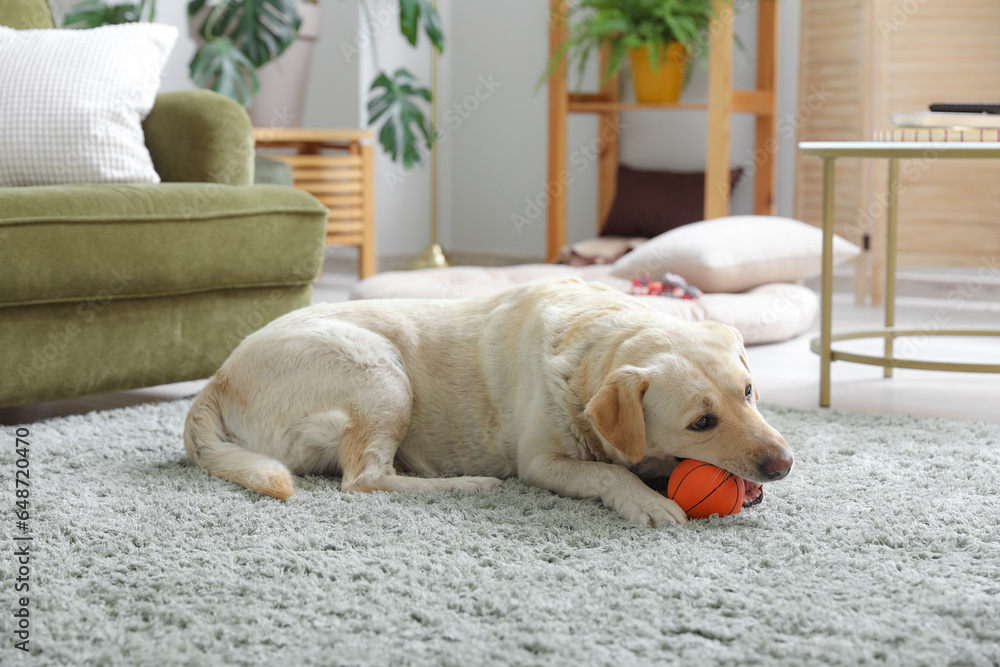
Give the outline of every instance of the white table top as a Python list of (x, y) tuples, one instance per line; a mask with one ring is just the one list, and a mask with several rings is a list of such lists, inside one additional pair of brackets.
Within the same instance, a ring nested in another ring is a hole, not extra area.
[(893, 142), (867, 141), (865, 142), (802, 142), (798, 144), (804, 155), (823, 157), (922, 158), (1000, 158), (1000, 142)]

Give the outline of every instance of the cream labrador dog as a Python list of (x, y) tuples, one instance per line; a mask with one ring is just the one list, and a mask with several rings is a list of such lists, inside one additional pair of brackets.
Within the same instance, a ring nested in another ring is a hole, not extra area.
[(681, 507), (645, 484), (641, 478), (666, 477), (681, 458), (695, 458), (716, 464), (746, 480), (749, 488), (785, 477), (793, 462), (786, 440), (761, 417), (741, 338), (735, 329), (712, 322), (693, 324), (655, 312), (637, 300), (602, 286), (566, 279), (519, 286), (493, 295), (459, 300), (389, 300), (317, 305), (286, 314), (245, 339), (195, 399), (185, 423), (185, 447), (192, 461), (212, 474), (281, 500), (293, 495), (292, 473), (341, 475), (345, 491), (425, 492), (446, 489), (484, 491), (513, 476), (566, 497), (599, 500), (627, 520), (656, 527), (687, 521)]

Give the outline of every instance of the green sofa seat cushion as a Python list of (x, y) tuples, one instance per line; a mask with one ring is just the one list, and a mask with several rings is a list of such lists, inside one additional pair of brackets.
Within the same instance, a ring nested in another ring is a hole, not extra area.
[(0, 391), (0, 405), (12, 405), (204, 378), (213, 374), (244, 337), (273, 319), (310, 303), (311, 285), (301, 287), (211, 291), (196, 294), (155, 299), (115, 299), (107, 303), (81, 304), (48, 304), (0, 310)]
[(164, 183), (153, 185), (71, 185), (0, 189), (0, 246), (5, 260), (0, 263), (0, 307), (81, 301), (170, 296), (226, 289), (282, 287), (311, 284), (322, 265), (327, 210), (314, 197), (295, 189), (273, 185), (233, 186), (210, 183)]

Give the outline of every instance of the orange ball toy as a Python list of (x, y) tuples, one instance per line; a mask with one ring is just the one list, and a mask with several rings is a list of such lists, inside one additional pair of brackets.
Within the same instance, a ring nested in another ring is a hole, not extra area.
[(743, 480), (732, 473), (708, 463), (692, 459), (685, 459), (679, 463), (669, 477), (666, 496), (677, 502), (691, 519), (707, 518), (715, 514), (722, 516), (739, 513), (743, 505), (745, 494), (745, 486)]

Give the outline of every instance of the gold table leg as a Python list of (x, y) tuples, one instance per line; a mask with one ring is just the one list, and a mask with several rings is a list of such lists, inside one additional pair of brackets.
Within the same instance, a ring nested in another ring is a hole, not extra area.
[(820, 335), (820, 390), (819, 403), (820, 407), (830, 407), (830, 374), (832, 358), (831, 347), (833, 274), (834, 197), (835, 173), (834, 171), (835, 158), (823, 157), (823, 212), (822, 216), (823, 238), (821, 290)]
[[(897, 238), (899, 177), (899, 159), (889, 159), (887, 218), (886, 264), (885, 295), (885, 328), (894, 328), (895, 310)], [(890, 360), (893, 358), (894, 340), (895, 336), (888, 332), (885, 338), (885, 357)], [(892, 377), (893, 369), (892, 364), (884, 367), (884, 378)]]

